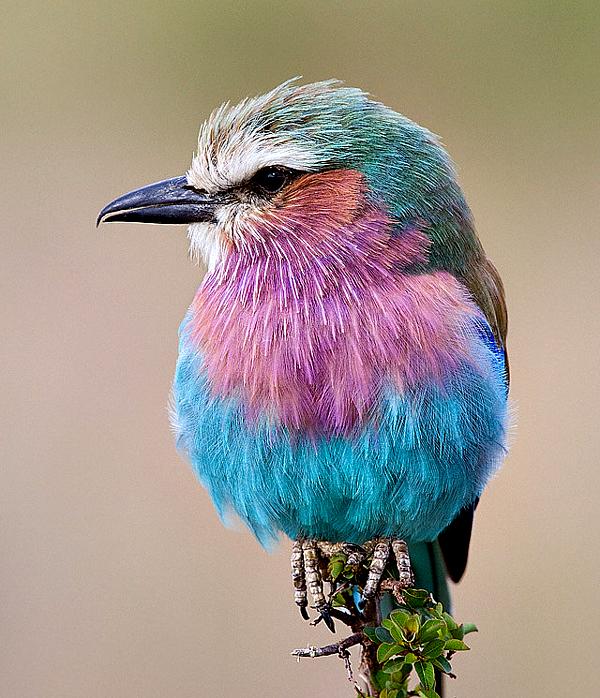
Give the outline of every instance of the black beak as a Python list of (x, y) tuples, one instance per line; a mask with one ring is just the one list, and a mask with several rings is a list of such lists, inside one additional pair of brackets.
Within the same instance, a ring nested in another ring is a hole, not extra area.
[(186, 177), (182, 176), (154, 183), (123, 195), (108, 204), (100, 211), (96, 224), (103, 222), (132, 222), (170, 224), (187, 224), (198, 222), (213, 221), (217, 199), (205, 192), (199, 191), (188, 185)]

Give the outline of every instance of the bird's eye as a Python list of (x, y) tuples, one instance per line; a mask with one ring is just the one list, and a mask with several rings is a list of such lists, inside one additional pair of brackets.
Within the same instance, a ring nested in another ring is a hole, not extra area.
[(280, 191), (292, 178), (290, 170), (284, 167), (272, 166), (259, 169), (252, 178), (251, 183), (252, 188), (264, 194), (274, 194)]

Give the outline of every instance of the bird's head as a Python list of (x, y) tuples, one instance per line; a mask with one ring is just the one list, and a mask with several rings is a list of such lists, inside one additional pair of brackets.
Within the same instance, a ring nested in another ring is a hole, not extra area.
[[(201, 127), (197, 150), (187, 174), (138, 189), (115, 199), (100, 212), (98, 222), (122, 221), (188, 224), (192, 252), (213, 268), (232, 251), (252, 257), (286, 254), (286, 248), (309, 246), (313, 252), (322, 245), (328, 253), (342, 245), (347, 255), (362, 254), (360, 237), (374, 227), (396, 241), (408, 230), (418, 230), (422, 239), (412, 258), (405, 258), (405, 263), (458, 270), (478, 248), (469, 212), (448, 156), (434, 134), (372, 99), (362, 91), (331, 80), (302, 86), (291, 80), (261, 96), (216, 109)], [(381, 247), (381, 236), (369, 244)]]

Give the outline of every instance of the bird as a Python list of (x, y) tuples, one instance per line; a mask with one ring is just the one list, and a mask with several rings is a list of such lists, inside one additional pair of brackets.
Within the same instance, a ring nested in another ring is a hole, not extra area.
[(425, 587), (443, 596), (449, 580), (460, 581), (466, 566), (474, 512), (485, 487), (502, 462), (507, 450), (508, 406), (507, 311), (502, 280), (483, 249), (452, 161), (438, 136), (358, 89), (333, 79), (304, 85), (294, 78), (257, 97), (218, 107), (203, 123), (187, 174), (142, 187), (117, 198), (102, 209), (97, 222), (131, 222), (187, 225), (191, 254), (205, 265), (207, 271), (179, 329), (179, 351), (172, 393), (172, 421), (178, 443), (225, 521), (236, 514), (267, 548), (283, 535), (294, 541), (295, 600), (306, 611), (306, 577), (322, 614), (329, 620), (316, 575), (315, 557), (328, 543), (357, 550), (371, 540), (385, 562), (392, 549), (400, 565), (407, 544), (415, 575)]

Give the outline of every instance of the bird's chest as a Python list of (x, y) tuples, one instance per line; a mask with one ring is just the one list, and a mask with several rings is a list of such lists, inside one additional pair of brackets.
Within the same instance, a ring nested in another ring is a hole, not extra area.
[(338, 293), (302, 295), (284, 286), (280, 293), (266, 296), (258, 289), (253, 298), (246, 302), (227, 287), (201, 287), (182, 327), (182, 345), (202, 356), (199, 366), (212, 397), (236, 400), (249, 422), (265, 418), (294, 432), (316, 436), (349, 436), (369, 421), (377, 423), (377, 409), (383, 391), (391, 387), (400, 394), (423, 383), (439, 382), (464, 356), (466, 349), (457, 329), (457, 303), (446, 316), (442, 302), (436, 306), (418, 284), (407, 287), (396, 282), (388, 288), (358, 289), (339, 284)]
[[(466, 363), (451, 373), (443, 388), (430, 381), (400, 390), (394, 382), (390, 362), (352, 353), (351, 344), (340, 341), (328, 361), (318, 365), (310, 381), (304, 375), (305, 365), (290, 358), (295, 350), (281, 341), (280, 350), (252, 356), (252, 343), (243, 352), (219, 355), (221, 375), (213, 374), (215, 357), (197, 349), (188, 323), (183, 329), (174, 389), (175, 426), (179, 446), (186, 452), (221, 513), (233, 509), (265, 542), (279, 530), (292, 537), (304, 536), (361, 542), (375, 535), (399, 535), (407, 539), (428, 540), (442, 530), (463, 506), (477, 496), (495, 466), (503, 440), (505, 406), (501, 385)], [(259, 366), (279, 377), (271, 383), (243, 373)], [(370, 374), (365, 372), (365, 360), (371, 362)], [(235, 371), (224, 371), (228, 363), (233, 363)]]
[(395, 535), (422, 540), (435, 536), (465, 503), (477, 496), (495, 464), (503, 439), (505, 404), (504, 390), (491, 353), (466, 328), (475, 315), (459, 294), (444, 291), (444, 278), (418, 278), (385, 289), (364, 291), (354, 302), (333, 293), (302, 305), (292, 294), (286, 299), (263, 296), (257, 304), (241, 303), (238, 296), (201, 288), (182, 326), (179, 357), (174, 386), (174, 424), (180, 447), (186, 452), (221, 512), (231, 508), (265, 541), (277, 530), (333, 540), (364, 540), (374, 535)]
[(214, 317), (188, 334), (188, 341), (201, 349), (204, 369), (212, 395), (237, 399), (249, 421), (266, 417), (291, 429), (326, 433), (347, 432), (362, 420), (372, 405), (385, 371), (385, 357), (369, 345), (369, 324), (357, 313), (348, 311), (334, 320), (317, 316), (317, 308), (282, 310), (264, 306), (258, 308), (234, 308), (229, 316)]

